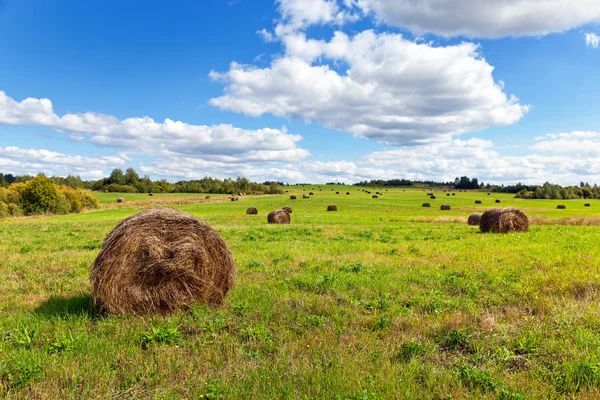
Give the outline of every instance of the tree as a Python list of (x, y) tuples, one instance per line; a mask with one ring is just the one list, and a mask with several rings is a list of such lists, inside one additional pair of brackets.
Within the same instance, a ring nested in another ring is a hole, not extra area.
[(135, 185), (139, 180), (140, 179), (138, 174), (137, 173), (134, 169), (130, 167), (126, 171), (124, 179), (125, 180), (125, 184), (130, 185)]
[(125, 177), (122, 170), (120, 169), (114, 169), (111, 173), (110, 178), (109, 176), (107, 184), (113, 184), (124, 185), (125, 183)]

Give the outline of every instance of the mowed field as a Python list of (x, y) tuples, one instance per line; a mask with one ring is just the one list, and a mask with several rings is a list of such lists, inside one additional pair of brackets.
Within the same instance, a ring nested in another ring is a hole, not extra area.
[[(124, 205), (114, 206), (118, 194), (99, 194), (103, 210), (69, 216), (0, 219), (0, 398), (48, 399), (116, 398), (207, 399), (451, 399), (472, 398), (509, 399), (600, 398), (600, 200), (517, 200), (506, 194), (436, 192), (437, 200), (430, 200), (422, 189), (390, 189), (376, 200), (355, 187), (314, 186), (288, 188), (285, 195), (240, 198), (239, 202), (217, 201), (218, 196), (189, 195), (202, 203), (182, 201), (183, 195), (132, 195)], [(109, 316), (96, 313), (90, 304), (89, 269), (107, 235), (121, 219), (154, 204), (168, 204), (194, 215), (213, 226), (227, 242), (238, 269), (236, 284), (224, 307), (215, 310), (201, 304), (171, 316)], [(498, 206), (517, 206), (533, 220), (529, 233), (500, 235), (484, 234), (466, 224), (469, 214)], [(267, 212), (287, 205), (293, 208), (291, 225), (267, 225)], [(245, 209), (257, 206), (260, 215), (246, 216)], [(338, 212), (326, 212), (327, 204), (337, 204)], [(441, 203), (452, 205), (452, 211), (439, 211)], [(432, 202), (432, 208), (421, 208), (422, 202)], [(314, 197), (302, 199), (314, 187)], [(556, 210), (557, 204), (566, 204), (567, 210)], [(288, 200), (293, 192), (300, 198)]]

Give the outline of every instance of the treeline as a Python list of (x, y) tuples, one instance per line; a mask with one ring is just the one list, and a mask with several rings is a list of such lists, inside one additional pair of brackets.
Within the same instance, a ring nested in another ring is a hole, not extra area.
[(54, 182), (54, 180), (43, 175), (39, 175), (26, 180), (14, 180), (9, 184), (5, 183), (4, 187), (0, 187), (0, 217), (42, 214), (61, 214), (76, 213), (86, 209), (95, 209), (99, 207), (98, 200), (82, 188), (77, 188), (65, 185), (60, 185)]
[[(61, 186), (66, 186), (76, 189), (86, 189), (96, 191), (101, 191), (125, 193), (200, 193), (223, 194), (239, 193), (254, 194), (277, 194), (282, 193), (281, 187), (283, 183), (274, 181), (270, 181), (260, 184), (255, 182), (251, 182), (246, 178), (240, 177), (234, 180), (230, 178), (223, 180), (207, 177), (197, 180), (181, 181), (174, 183), (163, 180), (153, 180), (148, 176), (141, 177), (133, 168), (129, 168), (124, 172), (120, 169), (114, 169), (108, 177), (98, 180), (83, 181), (79, 176), (55, 177), (48, 178), (54, 183)], [(28, 175), (16, 176), (9, 174), (0, 174), (0, 187), (7, 187), (15, 183), (24, 183), (32, 180), (36, 177)]]
[(547, 182), (541, 186), (530, 186), (524, 187), (516, 193), (516, 198), (533, 199), (600, 199), (600, 188), (595, 184), (592, 186), (587, 183), (581, 183), (580, 186), (571, 186), (565, 187)]
[[(483, 183), (479, 183), (477, 178), (471, 178), (465, 176), (458, 178), (451, 182), (421, 181), (402, 179), (361, 181), (353, 186), (390, 187), (409, 187), (414, 186), (437, 187), (463, 189), (478, 189), (486, 187)], [(489, 183), (486, 188), (490, 188)]]

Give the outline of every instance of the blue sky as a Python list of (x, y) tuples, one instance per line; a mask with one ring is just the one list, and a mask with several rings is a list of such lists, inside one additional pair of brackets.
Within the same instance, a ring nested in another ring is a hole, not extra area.
[(485, 182), (505, 183), (550, 181), (563, 184), (600, 181), (600, 123), (598, 101), (600, 90), (600, 1), (507, 0), (482, 4), (476, 0), (219, 0), (163, 2), (0, 0), (0, 171), (15, 173), (77, 174), (91, 180), (108, 174), (112, 169), (132, 166), (142, 173), (171, 180), (244, 175), (258, 181), (275, 179), (290, 182), (355, 182), (360, 180), (401, 178), (447, 180), (463, 175), (474, 176)]

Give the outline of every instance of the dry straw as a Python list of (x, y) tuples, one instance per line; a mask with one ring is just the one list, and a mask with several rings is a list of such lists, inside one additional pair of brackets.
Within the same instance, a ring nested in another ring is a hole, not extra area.
[(330, 204), (329, 206), (328, 204), (327, 211), (337, 211), (337, 209), (336, 205)]
[(304, 196), (303, 194), (303, 198), (306, 199), (310, 198), (310, 196), (305, 194)]
[(275, 210), (271, 212), (268, 215), (267, 219), (269, 224), (290, 224), (291, 220), (290, 214), (287, 211), (283, 210)]
[(155, 312), (167, 314), (179, 309), (186, 309), (196, 302), (203, 302), (212, 305), (221, 305), (234, 282), (235, 268), (232, 257), (225, 242), (218, 233), (209, 226), (190, 215), (170, 208), (153, 208), (141, 212), (122, 221), (107, 237), (100, 252), (92, 266), (91, 281), (93, 302), (100, 309), (112, 314), (129, 313), (143, 314)]
[(431, 204), (429, 203), (424, 203), (423, 202), (422, 207), (431, 207)]
[(123, 203), (127, 201), (123, 198), (118, 198), (117, 201), (117, 203)]
[(514, 208), (505, 208), (501, 209), (494, 209), (486, 211), (481, 217), (480, 226), (481, 231), (487, 233), (487, 232), (498, 233), (521, 232), (527, 232), (529, 227), (529, 222), (527, 217), (521, 210)]
[(473, 226), (479, 226), (482, 214), (475, 213), (475, 214), (470, 215), (468, 219), (468, 225)]
[(443, 211), (451, 210), (451, 206), (449, 205), (443, 204), (445, 205), (441, 205), (440, 210), (445, 210)]
[(295, 195), (291, 195), (290, 198), (291, 200), (295, 200), (296, 198), (296, 196)]
[(287, 213), (290, 214), (292, 213), (292, 209), (290, 207), (286, 206), (287, 207), (283, 207), (282, 210), (289, 212)]
[(476, 199), (475, 204), (482, 204), (482, 201), (481, 200), (477, 200)]
[(251, 215), (257, 215), (258, 213), (258, 209), (254, 207), (251, 207), (247, 209), (246, 214)]
[(557, 205), (557, 209), (566, 209), (566, 206), (564, 205)]

